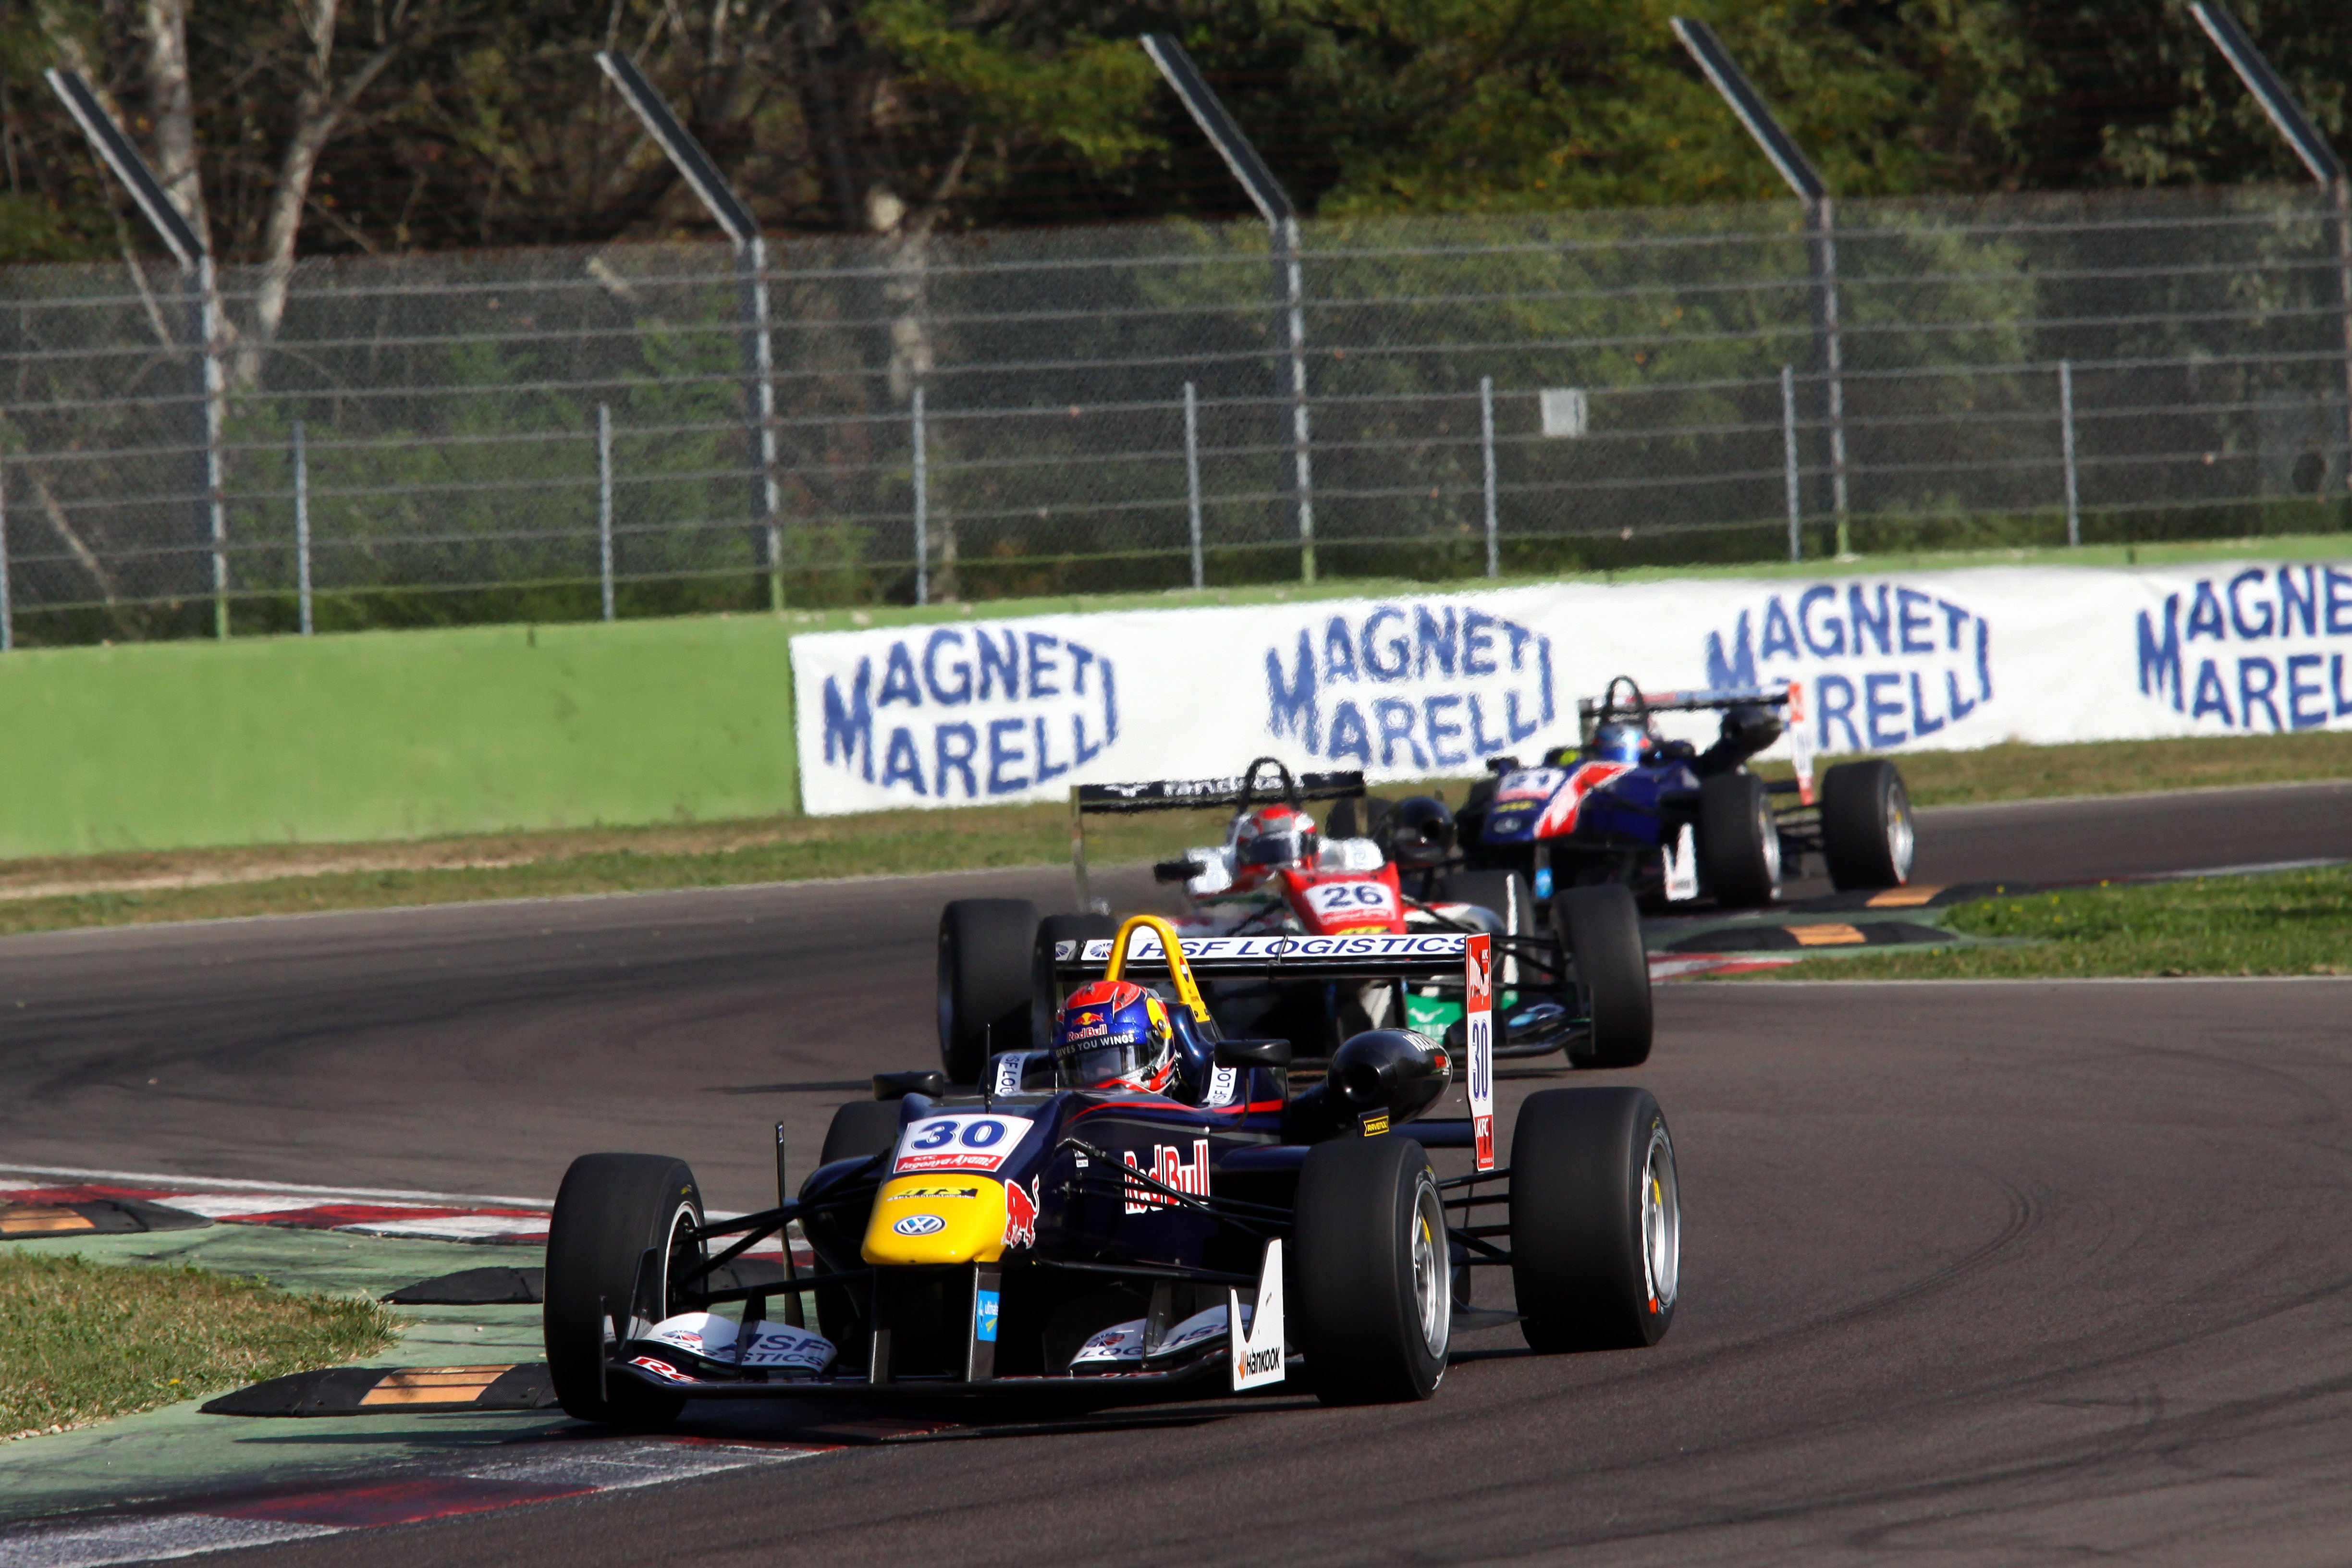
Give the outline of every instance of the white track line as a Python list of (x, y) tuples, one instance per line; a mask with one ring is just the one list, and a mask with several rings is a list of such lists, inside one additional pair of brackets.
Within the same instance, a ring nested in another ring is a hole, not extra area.
[(1954, 816), (2100, 804), (2119, 805), (2180, 798), (2301, 790), (2352, 790), (2352, 779), (2275, 780), (2255, 784), (2191, 786), (2156, 790), (2028, 797), (1986, 802), (1950, 803), (1915, 808), (1917, 816)]
[[(1941, 979), (1766, 980), (1738, 986), (1742, 994), (1813, 988), (1911, 987), (1959, 987), (1976, 991), (1992, 987), (2052, 986), (2153, 985), (2173, 987), (2195, 984), (2318, 984), (2352, 983), (2352, 975), (2182, 975), (2179, 976), (2116, 976), (1958, 978)], [(1678, 988), (1677, 994), (1699, 994), (1696, 988)], [(1727, 977), (1727, 986), (1747, 977)]]
[(308, 1196), (414, 1202), (444, 1206), (490, 1205), (551, 1210), (553, 1205), (550, 1200), (500, 1195), (457, 1194), (398, 1189), (348, 1188), (288, 1183), (164, 1173), (39, 1166), (0, 1161), (0, 1173), (115, 1182), (134, 1182), (197, 1190), (241, 1191)]

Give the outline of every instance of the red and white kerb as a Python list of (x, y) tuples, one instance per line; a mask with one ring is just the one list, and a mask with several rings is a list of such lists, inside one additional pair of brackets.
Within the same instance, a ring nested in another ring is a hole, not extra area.
[(1468, 1090), (1477, 1171), (1485, 1172), (1495, 1169), (1493, 1097), (1493, 1019), (1491, 935), (1481, 933), (1469, 936), (1465, 943), (1465, 1028), (1468, 1055)]

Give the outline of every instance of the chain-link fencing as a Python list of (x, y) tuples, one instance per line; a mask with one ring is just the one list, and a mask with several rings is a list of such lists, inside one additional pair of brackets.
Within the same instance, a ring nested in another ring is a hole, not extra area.
[(1334, 222), (1303, 226), (1307, 442), (1297, 441), (1291, 314), (1264, 227), (1174, 225), (773, 245), (765, 280), (774, 467), (762, 462), (754, 290), (726, 247), (636, 246), (302, 263), (273, 331), (257, 321), (268, 279), (224, 268), (211, 383), (194, 284), (162, 264), (18, 268), (0, 275), (0, 491), (5, 624), (20, 642), (183, 635), (215, 630), (219, 579), (236, 632), (320, 628), (1133, 589), (1333, 576), (1452, 577), (1915, 550), (2336, 531), (2347, 527), (2347, 326), (2343, 213), (2317, 192), (2257, 189), (1840, 205), (1827, 250), (1793, 205)]

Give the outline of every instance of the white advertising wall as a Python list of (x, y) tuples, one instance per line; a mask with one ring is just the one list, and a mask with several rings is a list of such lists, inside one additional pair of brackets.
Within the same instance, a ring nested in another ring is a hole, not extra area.
[[(1577, 738), (1577, 704), (1622, 673), (1650, 690), (1802, 680), (1808, 729), (1823, 753), (2287, 731), (2352, 726), (2352, 563), (2218, 564), (2142, 570), (2023, 568), (1846, 577), (1551, 585), (1386, 598), (991, 620), (799, 637), (792, 641), (803, 800), (810, 814), (1066, 798), (1070, 784), (1231, 774), (1259, 755), (1277, 755), (1295, 769), (1362, 767), (1376, 780), (1471, 773), (1496, 754), (1526, 758)], [(1703, 742), (1711, 722), (1695, 715), (1672, 731)]]

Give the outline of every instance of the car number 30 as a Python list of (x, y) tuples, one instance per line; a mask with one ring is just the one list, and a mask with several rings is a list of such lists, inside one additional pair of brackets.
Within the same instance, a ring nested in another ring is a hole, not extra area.
[(953, 1114), (919, 1120), (904, 1130), (898, 1149), (893, 1171), (899, 1173), (941, 1170), (993, 1171), (1010, 1156), (1031, 1125), (1024, 1119), (976, 1114)]
[(1391, 890), (1382, 882), (1364, 881), (1318, 884), (1305, 889), (1308, 902), (1317, 916), (1328, 919), (1342, 916), (1370, 914), (1392, 915), (1396, 907)]
[(941, 1149), (958, 1142), (964, 1147), (977, 1149), (992, 1148), (1003, 1141), (1007, 1131), (1007, 1123), (994, 1119), (969, 1120), (948, 1118), (918, 1124), (905, 1144), (908, 1150), (927, 1151)]

